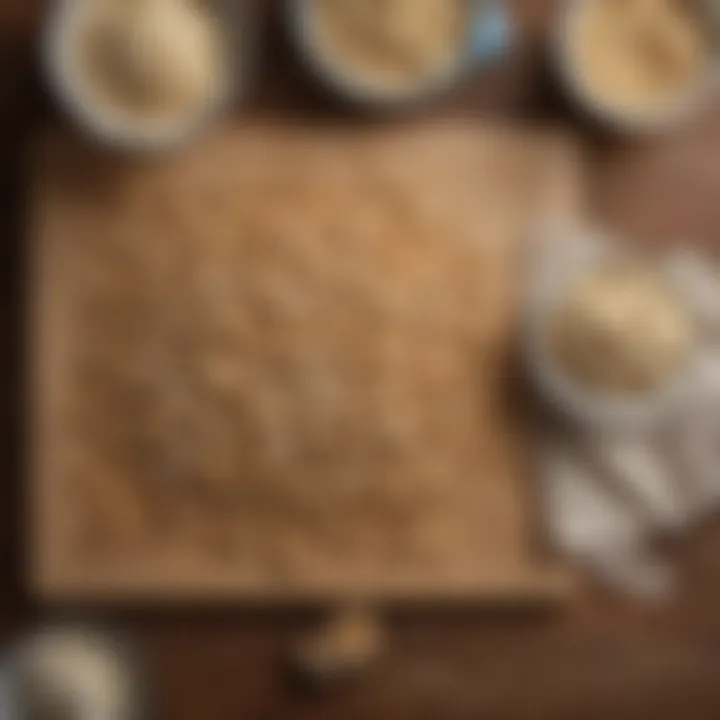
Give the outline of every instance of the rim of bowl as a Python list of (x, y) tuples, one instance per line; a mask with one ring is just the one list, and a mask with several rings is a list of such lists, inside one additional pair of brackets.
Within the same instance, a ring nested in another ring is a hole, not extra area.
[[(250, 84), (251, 66), (255, 53), (256, 34), (253, 30), (251, 15), (244, 2), (222, 0), (220, 13), (229, 15), (233, 28), (230, 32), (230, 51), (232, 66), (226, 86), (198, 110), (185, 116), (151, 123), (127, 121), (115, 116), (104, 104), (90, 97), (79, 82), (70, 62), (70, 48), (76, 23), (80, 20), (86, 0), (56, 0), (48, 15), (42, 36), (42, 58), (45, 76), (62, 110), (79, 129), (105, 145), (124, 151), (139, 152), (169, 149), (192, 141), (229, 110), (247, 91)], [(233, 42), (233, 33), (240, 36), (241, 42)]]
[(475, 69), (476, 64), (472, 46), (472, 32), (484, 7), (490, 4), (488, 0), (471, 0), (471, 18), (464, 44), (460, 45), (453, 61), (436, 74), (431, 75), (426, 81), (400, 90), (377, 90), (353, 78), (353, 72), (342, 70), (342, 64), (334, 62), (331, 57), (320, 49), (314, 38), (310, 8), (307, 0), (286, 0), (286, 12), (292, 35), (311, 71), (337, 96), (357, 106), (378, 110), (411, 107), (433, 99), (452, 89)]
[[(16, 693), (15, 679), (24, 653), (28, 651), (39, 638), (56, 633), (66, 633), (75, 635), (80, 638), (89, 637), (98, 639), (109, 648), (117, 652), (122, 668), (126, 672), (130, 682), (131, 706), (125, 720), (153, 720), (156, 716), (154, 695), (152, 689), (152, 680), (149, 664), (128, 632), (110, 623), (97, 620), (68, 620), (46, 621), (13, 642), (0, 659), (0, 708), (7, 713), (7, 720), (22, 720), (23, 716), (19, 709), (19, 699)], [(18, 711), (17, 717), (13, 711)]]
[(604, 102), (592, 92), (572, 57), (570, 38), (576, 33), (575, 29), (586, 6), (601, 0), (564, 0), (555, 23), (553, 35), (554, 59), (563, 85), (576, 103), (605, 125), (633, 134), (663, 131), (676, 126), (690, 119), (703, 109), (718, 81), (718, 70), (711, 56), (708, 60), (707, 67), (687, 90), (678, 95), (677, 99), (660, 108), (645, 112), (626, 110)]
[[(579, 276), (585, 272), (606, 263), (633, 261), (633, 255), (618, 250), (596, 254), (580, 261), (553, 284), (535, 288), (535, 294), (528, 300), (522, 331), (523, 354), (530, 377), (543, 399), (564, 416), (585, 426), (597, 429), (624, 429), (648, 426), (663, 419), (667, 411), (671, 410), (681, 398), (689, 386), (700, 354), (698, 328), (694, 328), (691, 346), (681, 363), (661, 386), (640, 396), (623, 397), (584, 387), (580, 382), (573, 381), (557, 364), (547, 343), (547, 323)], [(693, 304), (672, 272), (663, 267), (658, 267), (658, 272), (671, 284), (692, 316), (696, 317)]]

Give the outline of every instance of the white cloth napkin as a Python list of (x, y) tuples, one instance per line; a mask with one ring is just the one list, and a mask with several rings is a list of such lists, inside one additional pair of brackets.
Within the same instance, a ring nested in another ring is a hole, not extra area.
[[(664, 258), (695, 309), (701, 328), (700, 358), (687, 387), (659, 423), (614, 431), (559, 418), (549, 402), (540, 417), (536, 457), (546, 522), (550, 537), (560, 550), (583, 565), (599, 579), (640, 598), (664, 598), (674, 589), (674, 570), (656, 548), (656, 540), (666, 534), (677, 535), (720, 505), (720, 275), (708, 259), (684, 250)], [(563, 273), (572, 272), (579, 258), (585, 258), (607, 240), (592, 231), (566, 230), (546, 234), (532, 259), (531, 279), (537, 288), (552, 283)]]

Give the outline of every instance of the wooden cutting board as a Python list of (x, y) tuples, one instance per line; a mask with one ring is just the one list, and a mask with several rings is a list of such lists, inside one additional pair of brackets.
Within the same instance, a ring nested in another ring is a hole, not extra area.
[(46, 599), (223, 600), (460, 600), (551, 597), (566, 589), (565, 577), (536, 547), (521, 405), (513, 394), (513, 356), (524, 241), (537, 221), (577, 212), (580, 165), (574, 147), (564, 138), (477, 125), (446, 124), (428, 127), (323, 128), (280, 125), (234, 127), (174, 156), (121, 160), (88, 148), (72, 137), (55, 133), (41, 142), (34, 171), (34, 379), (31, 583)]

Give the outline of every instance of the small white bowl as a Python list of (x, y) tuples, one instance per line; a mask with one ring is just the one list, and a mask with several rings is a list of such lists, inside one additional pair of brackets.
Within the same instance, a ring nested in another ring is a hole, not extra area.
[(360, 81), (319, 49), (315, 36), (312, 9), (307, 0), (286, 0), (286, 9), (291, 35), (313, 74), (337, 96), (359, 107), (380, 111), (407, 107), (432, 99), (453, 87), (472, 71), (485, 68), (497, 59), (510, 51), (515, 43), (516, 31), (511, 9), (506, 0), (468, 0), (470, 14), (466, 36), (459, 44), (456, 55), (451, 62), (423, 82), (400, 89), (380, 90)]
[(554, 61), (563, 86), (572, 99), (592, 117), (605, 126), (630, 134), (655, 133), (672, 129), (698, 115), (707, 105), (717, 87), (718, 75), (715, 58), (709, 58), (706, 72), (699, 75), (697, 82), (661, 110), (637, 111), (619, 108), (610, 103), (603, 102), (589, 89), (573, 56), (571, 39), (576, 35), (578, 23), (589, 5), (604, 0), (563, 0), (555, 26), (553, 37), (553, 47)]
[[(682, 400), (690, 386), (699, 356), (699, 328), (694, 339), (695, 347), (691, 348), (685, 361), (661, 387), (641, 396), (619, 397), (588, 388), (572, 379), (557, 363), (549, 346), (547, 331), (551, 319), (578, 278), (609, 262), (638, 261), (617, 249), (596, 248), (593, 252), (586, 253), (573, 266), (550, 281), (534, 285), (526, 300), (521, 342), (526, 367), (530, 377), (541, 398), (556, 412), (583, 427), (599, 430), (613, 431), (643, 428), (662, 421)], [(683, 284), (670, 267), (660, 266), (658, 268), (686, 302), (691, 315), (695, 315), (694, 303), (688, 296)]]
[[(102, 712), (102, 718), (113, 718), (117, 720), (150, 720), (156, 716), (155, 700), (151, 685), (150, 669), (130, 639), (122, 631), (93, 623), (70, 621), (43, 625), (13, 643), (3, 654), (0, 664), (0, 719), (5, 720), (22, 720), (28, 716), (22, 687), (27, 678), (28, 663), (32, 663), (36, 653), (42, 649), (48, 641), (59, 638), (70, 646), (81, 647), (112, 659), (108, 672), (116, 671), (123, 688), (127, 693), (124, 704), (125, 712), (121, 712), (112, 697), (107, 697), (107, 712)], [(70, 697), (84, 679), (76, 673), (70, 685), (62, 688)], [(88, 716), (80, 703), (73, 709), (80, 719)], [(93, 720), (99, 717), (94, 715)]]
[(127, 151), (148, 151), (168, 149), (192, 140), (219, 119), (247, 87), (254, 40), (249, 13), (242, 2), (223, 0), (220, 7), (229, 18), (222, 23), (223, 30), (229, 26), (240, 36), (237, 42), (230, 41), (232, 67), (228, 81), (220, 92), (195, 112), (179, 117), (170, 117), (152, 121), (140, 119), (134, 122), (96, 99), (75, 70), (71, 52), (80, 20), (89, 0), (56, 0), (49, 12), (44, 34), (42, 50), (45, 74), (52, 90), (63, 110), (82, 131), (111, 148)]

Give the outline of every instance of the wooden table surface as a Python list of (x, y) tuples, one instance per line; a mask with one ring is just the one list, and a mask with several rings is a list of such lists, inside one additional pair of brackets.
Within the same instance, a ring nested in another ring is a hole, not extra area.
[[(681, 568), (680, 590), (674, 601), (660, 607), (640, 606), (592, 588), (564, 611), (541, 612), (501, 609), (401, 613), (392, 618), (393, 642), (391, 654), (357, 685), (310, 698), (298, 693), (281, 671), (289, 643), (308, 624), (310, 613), (255, 610), (150, 609), (118, 612), (136, 634), (154, 669), (161, 717), (173, 720), (226, 720), (286, 718), (381, 718), (491, 718), (564, 719), (679, 718), (695, 720), (720, 716), (720, 520), (694, 530), (669, 550)], [(471, 114), (566, 124), (587, 138), (592, 206), (603, 220), (644, 240), (694, 239), (712, 245), (720, 228), (719, 178), (713, 177), (720, 147), (720, 109), (669, 138), (630, 142), (604, 137), (571, 114), (558, 99), (546, 67), (543, 39), (556, 4), (550, 0), (514, 0), (524, 31), (522, 46), (499, 67), (479, 77), (431, 112)], [(27, 182), (24, 157), (33, 134), (42, 123), (56, 118), (40, 87), (35, 56), (44, 3), (40, 0), (0, 0), (0, 106), (2, 270), (0, 313), (3, 335), (0, 377), (2, 383), (3, 465), (0, 535), (0, 634), (7, 640), (43, 614), (24, 594), (22, 584), (22, 523), (23, 325), (26, 228), (23, 218)], [(273, 20), (263, 23), (262, 86), (252, 95), (252, 112), (301, 113), (327, 111), (326, 105), (304, 79)]]

